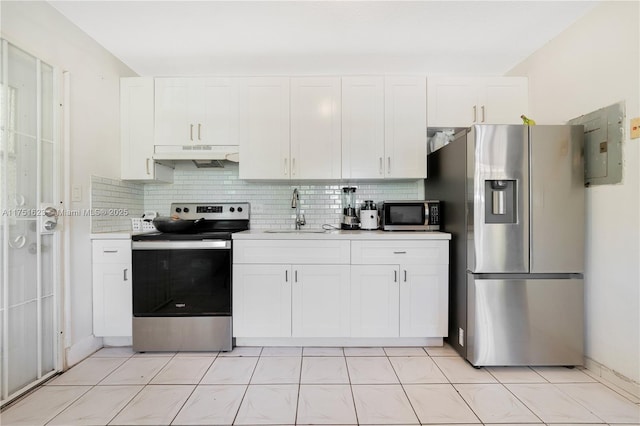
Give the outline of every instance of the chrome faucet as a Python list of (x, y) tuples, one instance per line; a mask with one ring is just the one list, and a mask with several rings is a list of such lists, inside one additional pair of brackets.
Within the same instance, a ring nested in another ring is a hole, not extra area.
[(293, 191), (291, 205), (292, 208), (296, 209), (295, 225), (295, 229), (297, 230), (301, 229), (301, 226), (306, 224), (305, 215), (300, 213), (299, 198), (299, 193), (296, 187)]

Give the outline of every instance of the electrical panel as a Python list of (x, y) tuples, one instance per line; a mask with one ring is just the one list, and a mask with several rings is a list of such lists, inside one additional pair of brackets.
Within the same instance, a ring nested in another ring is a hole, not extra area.
[(621, 102), (570, 120), (567, 124), (576, 125), (583, 125), (585, 134), (584, 145), (585, 173), (585, 186), (620, 183), (622, 179), (622, 145), (624, 138), (625, 103)]

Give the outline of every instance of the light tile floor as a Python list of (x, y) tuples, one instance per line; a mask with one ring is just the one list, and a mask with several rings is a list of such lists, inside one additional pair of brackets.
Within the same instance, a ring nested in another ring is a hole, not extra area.
[(296, 424), (367, 425), (463, 425), (496, 424), (502, 425), (581, 424), (640, 425), (640, 400), (599, 381), (581, 369), (509, 367), (474, 369), (446, 345), (442, 347), (412, 348), (303, 348), (242, 347), (228, 353), (133, 353), (130, 348), (104, 348), (0, 413), (0, 425), (16, 425), (292, 425)]

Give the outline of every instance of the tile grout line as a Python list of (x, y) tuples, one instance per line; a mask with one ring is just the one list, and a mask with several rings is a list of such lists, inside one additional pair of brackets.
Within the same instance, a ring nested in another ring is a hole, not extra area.
[[(53, 415), (50, 419), (44, 422), (44, 426), (48, 424), (65, 411), (81, 398), (94, 388), (97, 385), (92, 385), (94, 386), (91, 386), (84, 392), (73, 400), (61, 410), (57, 413)], [(44, 386), (41, 386), (41, 389), (44, 389)]]
[[(110, 424), (128, 405), (144, 390), (146, 386), (142, 384), (142, 387), (131, 397), (127, 403), (123, 405), (123, 407), (119, 410), (107, 421), (105, 426)], [(112, 374), (129, 360), (134, 358), (132, 354), (115, 369), (108, 375), (103, 378), (96, 386), (100, 385), (106, 378)], [(108, 385), (101, 385), (104, 386), (110, 386)], [(117, 386), (116, 384), (112, 386)]]
[(300, 365), (300, 370), (298, 378), (298, 389), (296, 401), (296, 406), (294, 420), (294, 425), (298, 425), (298, 412), (300, 399), (301, 383), (302, 372), (304, 356), (304, 350), (305, 349), (301, 348)]
[[(188, 396), (184, 401), (180, 408), (177, 411), (169, 423), (169, 425), (173, 424), (173, 423), (194, 393), (213, 364), (217, 359), (219, 355), (219, 352), (218, 352), (204, 373), (200, 378)], [(178, 357), (179, 352), (178, 351), (174, 357), (174, 359)]]
[[(397, 378), (403, 392), (413, 412), (415, 417), (418, 421), (418, 424), (421, 425), (422, 423), (421, 419), (419, 417), (415, 408), (411, 402), (411, 400), (404, 385), (400, 379), (398, 373), (395, 369), (389, 358), (389, 356), (386, 352), (386, 350), (382, 349), (384, 350), (386, 355), (387, 355), (387, 361), (390, 365), (396, 377)], [(428, 357), (428, 352), (427, 354), (423, 347), (422, 349)]]
[(254, 375), (261, 357), (262, 357), (262, 353), (265, 347), (261, 347), (257, 357), (258, 359), (255, 364), (252, 372), (248, 382), (246, 385), (246, 387), (237, 409), (234, 417), (230, 425), (234, 425), (237, 419), (237, 417), (244, 401), (253, 377), (253, 375)]
[(353, 405), (354, 410), (356, 418), (356, 424), (360, 426), (360, 424), (357, 407), (355, 402), (355, 398), (353, 390), (353, 384), (352, 382), (346, 355), (344, 346), (343, 348), (342, 346), (342, 350), (346, 368), (349, 385), (349, 388), (351, 393)]
[[(543, 423), (546, 424), (540, 416), (528, 405), (523, 401), (513, 392), (505, 385), (510, 384), (519, 384), (517, 383), (504, 383), (495, 375), (487, 368), (488, 373), (497, 380), (497, 382), (501, 385), (517, 400), (525, 407), (537, 418)], [(527, 370), (528, 369), (538, 376), (547, 383), (549, 383), (547, 379), (529, 366), (527, 366)]]

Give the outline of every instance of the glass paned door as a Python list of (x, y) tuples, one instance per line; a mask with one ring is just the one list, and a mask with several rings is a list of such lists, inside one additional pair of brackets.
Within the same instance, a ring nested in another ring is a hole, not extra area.
[(57, 213), (55, 200), (59, 199), (56, 114), (55, 92), (56, 82), (56, 69), (2, 39), (1, 44), (0, 99), (1, 103), (0, 132), (0, 319), (1, 346), (0, 355), (0, 397), (2, 405), (59, 369), (57, 274), (59, 238), (57, 234)]

